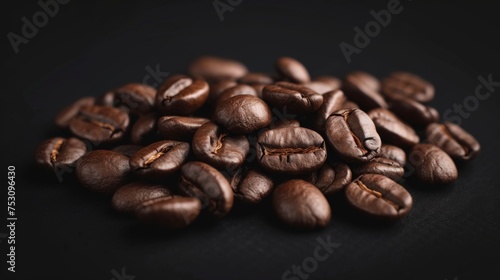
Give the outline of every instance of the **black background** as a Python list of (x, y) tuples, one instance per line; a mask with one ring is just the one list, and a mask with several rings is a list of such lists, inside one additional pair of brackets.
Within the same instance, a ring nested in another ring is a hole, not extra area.
[[(122, 267), (137, 280), (146, 279), (281, 279), (283, 272), (313, 255), (319, 237), (341, 244), (307, 279), (460, 279), (497, 278), (500, 242), (500, 186), (497, 180), (499, 163), (499, 88), (462, 122), (462, 126), (476, 136), (482, 145), (482, 153), (472, 162), (459, 166), (460, 176), (457, 182), (448, 186), (428, 188), (418, 184), (409, 184), (408, 189), (414, 197), (414, 210), (404, 219), (390, 226), (372, 223), (352, 214), (339, 197), (332, 199), (333, 218), (330, 226), (320, 231), (293, 232), (279, 226), (266, 203), (253, 211), (236, 211), (221, 221), (210, 225), (201, 224), (177, 233), (162, 233), (144, 229), (132, 218), (114, 213), (107, 198), (100, 197), (85, 190), (66, 174), (63, 184), (33, 169), (32, 151), (37, 143), (58, 133), (52, 121), (57, 110), (77, 98), (88, 95), (98, 96), (107, 90), (128, 82), (141, 82), (148, 73), (145, 68), (160, 65), (161, 70), (172, 74), (185, 71), (186, 65), (199, 55), (212, 54), (241, 60), (253, 71), (271, 72), (273, 61), (283, 55), (295, 57), (305, 64), (313, 76), (324, 74), (340, 76), (352, 70), (366, 70), (381, 78), (394, 70), (407, 70), (417, 73), (435, 84), (437, 95), (432, 103), (441, 113), (474, 94), (479, 75), (499, 80), (498, 10), (492, 1), (475, 1), (471, 4), (402, 1), (403, 10), (358, 54), (352, 56), (352, 63), (347, 63), (339, 48), (340, 41), (353, 42), (355, 26), (363, 27), (371, 19), (370, 10), (385, 9), (388, 1), (370, 1), (366, 3), (347, 1), (243, 1), (220, 20), (211, 1), (110, 1), (73, 1), (60, 7), (60, 12), (15, 54), (6, 36), (3, 41), (2, 118), (2, 166), (6, 178), (8, 165), (16, 165), (16, 207), (18, 220), (16, 230), (16, 273), (6, 272), (7, 241), (1, 238), (1, 272), (9, 279), (113, 279), (112, 270), (121, 271)], [(13, 1), (2, 4), (7, 32), (21, 33), (23, 15), (30, 18), (41, 8), (34, 1)], [(7, 188), (5, 179), (0, 202), (5, 204)], [(2, 225), (0, 233), (8, 232)], [(7, 212), (2, 210), (3, 221)]]

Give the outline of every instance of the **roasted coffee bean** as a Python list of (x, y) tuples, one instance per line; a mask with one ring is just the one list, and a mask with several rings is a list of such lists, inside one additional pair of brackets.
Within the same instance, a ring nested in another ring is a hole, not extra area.
[(205, 56), (199, 58), (192, 62), (189, 68), (189, 72), (191, 76), (202, 79), (208, 80), (237, 79), (243, 76), (247, 73), (247, 69), (244, 65), (237, 61), (233, 60), (216, 57)]
[(95, 144), (113, 142), (122, 138), (127, 130), (129, 125), (129, 117), (127, 113), (119, 109), (106, 106), (85, 106), (80, 108), (78, 114), (70, 121), (69, 126), (70, 129), (73, 134), (81, 138), (89, 140)]
[(366, 113), (359, 109), (349, 109), (338, 111), (334, 113), (327, 119), (326, 126), (326, 135), (334, 151), (345, 161), (354, 163), (359, 162), (365, 162), (370, 160), (379, 154), (381, 145), (381, 140), (376, 130), (374, 123)]
[(450, 183), (456, 180), (458, 176), (458, 172), (452, 159), (445, 152), (435, 145), (429, 144), (416, 144), (411, 150), (408, 156), (408, 160), (414, 169), (414, 173), (418, 179), (427, 184), (445, 184)]
[(395, 72), (386, 77), (382, 82), (382, 92), (388, 99), (394, 99), (403, 96), (407, 97), (419, 102), (427, 102), (431, 101), (434, 97), (434, 93), (435, 93), (433, 85), (423, 79), (417, 75), (406, 72)]
[(240, 84), (227, 89), (223, 92), (222, 92), (218, 98), (215, 103), (215, 108), (221, 103), (226, 100), (232, 97), (240, 95), (245, 95), (258, 96), (256, 91), (253, 86), (242, 84)]
[(420, 139), (413, 128), (408, 125), (402, 121), (395, 115), (390, 111), (386, 109), (381, 108), (377, 108), (368, 112), (368, 114), (374, 123), (377, 130), (383, 141), (402, 147), (410, 147), (414, 145), (419, 143)]
[(322, 76), (318, 77), (312, 81), (305, 83), (301, 84), (311, 89), (320, 94), (324, 94), (328, 92), (340, 89), (341, 83), (341, 82), (338, 78), (330, 76)]
[(111, 195), (120, 187), (126, 184), (129, 178), (129, 173), (130, 169), (129, 164), (129, 158), (119, 153), (106, 150), (94, 150), (83, 156), (76, 164), (76, 177), (83, 186), (97, 193)]
[(327, 153), (324, 139), (316, 132), (307, 128), (297, 127), (284, 127), (264, 131), (259, 135), (256, 146), (258, 159), (261, 166), (265, 169), (272, 172), (296, 174), (302, 174), (310, 172), (322, 166), (326, 159)]
[(158, 131), (161, 136), (166, 139), (172, 140), (183, 141), (187, 141), (191, 142), (193, 136), (199, 127), (200, 127), (205, 123), (210, 121), (209, 119), (196, 117), (169, 116), (168, 116), (162, 116), (158, 121)]
[(427, 140), (431, 143), (439, 147), (454, 159), (465, 161), (472, 159), (480, 150), (480, 144), (472, 135), (456, 124), (449, 122), (444, 122), (443, 124), (433, 123), (427, 126), (426, 131)]
[(69, 138), (55, 137), (46, 140), (37, 146), (35, 153), (35, 160), (38, 165), (48, 169), (67, 170), (73, 167), (76, 161), (82, 157), (87, 152), (87, 148), (84, 142), (76, 138)]
[(406, 163), (406, 154), (404, 150), (396, 146), (385, 144), (381, 146), (380, 153), (380, 157), (386, 158), (392, 160), (396, 162), (402, 167), (404, 167)]
[(281, 184), (275, 189), (272, 195), (272, 202), (274, 210), (277, 216), (281, 221), (290, 226), (300, 228), (312, 228), (325, 227), (330, 223), (331, 217), (331, 209), (329, 204), (324, 196), (315, 186), (308, 182), (303, 180), (294, 179)]
[(271, 111), (265, 102), (261, 99), (257, 97), (248, 95), (237, 95), (221, 102), (216, 108), (214, 115), (214, 120), (224, 126), (229, 131), (238, 134), (249, 134), (267, 126), (271, 123), (272, 117)]
[(265, 86), (263, 90), (263, 99), (271, 106), (278, 108), (286, 108), (289, 113), (304, 113), (313, 112), (319, 109), (323, 102), (323, 96), (308, 88), (300, 85), (286, 82), (279, 82), (274, 85)]
[(266, 85), (264, 84), (253, 84), (255, 85), (251, 85), (254, 89), (256, 93), (256, 96), (262, 99), (263, 97), (263, 90)]
[(183, 228), (191, 224), (199, 215), (201, 211), (201, 202), (196, 198), (188, 197), (175, 196), (171, 197), (161, 197), (146, 201), (139, 205), (136, 211), (136, 215), (142, 222), (168, 229), (178, 229)]
[(394, 220), (406, 216), (411, 210), (413, 203), (413, 199), (406, 189), (391, 179), (385, 176), (377, 174), (365, 174), (357, 178), (347, 186), (345, 192), (348, 202), (357, 209), (371, 216), (387, 220)]
[(278, 74), (282, 79), (295, 83), (306, 83), (310, 81), (310, 76), (307, 70), (304, 65), (295, 59), (288, 57), (281, 57), (276, 60), (275, 64), (275, 68)]
[(344, 79), (342, 88), (348, 99), (349, 99), (357, 103), (362, 109), (367, 110), (380, 107), (383, 108), (387, 108), (388, 106), (382, 95), (378, 91), (380, 86), (378, 80), (370, 74), (363, 72), (357, 71), (348, 74)]
[(286, 119), (278, 119), (276, 120), (271, 122), (270, 127), (271, 129), (285, 127), (299, 127), (301, 126), (299, 121), (298, 120), (290, 119), (292, 120)]
[(131, 137), (132, 143), (137, 144), (144, 142), (146, 140), (150, 140), (156, 135), (157, 117), (156, 113), (149, 113), (139, 117), (132, 127), (131, 132)]
[(329, 195), (337, 192), (341, 190), (348, 184), (352, 181), (352, 173), (350, 168), (346, 164), (340, 163), (331, 165), (329, 164), (324, 164), (320, 169), (313, 172), (308, 176), (308, 181), (315, 185), (324, 195)]
[(130, 159), (130, 167), (133, 173), (139, 177), (149, 179), (160, 179), (172, 174), (180, 169), (182, 165), (186, 160), (189, 154), (190, 147), (188, 143), (169, 140), (165, 140), (163, 141), (155, 142), (143, 148), (134, 154)]
[(206, 81), (198, 79), (194, 80), (186, 76), (180, 75), (176, 75), (166, 79), (160, 87), (156, 95), (156, 107), (163, 115), (188, 115), (193, 113), (199, 109), (205, 102), (208, 98), (209, 92), (209, 87)]
[(354, 177), (357, 177), (363, 174), (378, 174), (383, 175), (393, 180), (397, 180), (401, 179), (405, 172), (403, 167), (397, 162), (393, 160), (381, 157), (376, 157), (367, 162), (357, 166), (353, 167), (352, 170)]
[(181, 176), (179, 184), (179, 189), (186, 195), (198, 198), (202, 201), (204, 206), (208, 207), (209, 212), (216, 217), (221, 217), (227, 214), (233, 206), (234, 195), (228, 180), (217, 170), (211, 166), (202, 162), (188, 162), (182, 166), (181, 172)]
[(130, 158), (130, 157), (138, 151), (144, 147), (140, 145), (119, 145), (112, 149), (112, 151), (120, 153)]
[(192, 147), (194, 153), (198, 159), (208, 163), (219, 169), (227, 168), (231, 170), (235, 170), (243, 164), (246, 156), (250, 148), (248, 140), (244, 135), (237, 135), (229, 133), (221, 126), (219, 126), (212, 122), (207, 122), (200, 127), (193, 136)]
[(332, 90), (340, 89), (342, 86), (342, 81), (338, 78), (333, 76), (323, 75), (315, 78), (313, 81), (321, 82), (327, 84), (331, 87), (332, 87)]
[(121, 212), (130, 213), (135, 211), (140, 204), (146, 201), (160, 197), (167, 197), (172, 198), (172, 192), (162, 185), (145, 182), (135, 181), (137, 182), (132, 182), (121, 187), (113, 194), (112, 201), (112, 205), (115, 210)]
[(211, 82), (210, 84), (208, 103), (213, 104), (223, 92), (227, 89), (235, 86), (239, 84), (237, 82), (233, 80), (226, 79), (224, 80), (219, 80)]
[(355, 103), (349, 100), (346, 100), (343, 104), (341, 109), (359, 109), (359, 106)]
[(81, 108), (85, 106), (86, 107), (94, 105), (95, 101), (95, 97), (83, 97), (75, 102), (68, 106), (63, 109), (56, 115), (55, 120), (56, 125), (62, 128), (66, 128), (68, 127), (71, 120), (76, 116), (77, 116)]
[(106, 93), (102, 98), (101, 102), (103, 105), (115, 107), (119, 108), (131, 113), (141, 115), (150, 112), (154, 107), (156, 93), (156, 89), (150, 86), (144, 84), (136, 83), (131, 83), (122, 86)]
[(323, 97), (323, 102), (321, 106), (317, 112), (316, 111), (316, 116), (314, 121), (314, 125), (315, 129), (321, 132), (325, 130), (325, 125), (326, 121), (331, 114), (339, 110), (341, 110), (342, 106), (346, 100), (344, 93), (340, 90), (335, 90), (324, 94)]
[(238, 79), (238, 82), (242, 84), (252, 85), (261, 84), (265, 85), (272, 84), (274, 83), (274, 79), (271, 75), (263, 73), (253, 72), (251, 72), (246, 74), (242, 77)]
[(433, 108), (420, 103), (410, 98), (402, 96), (391, 100), (390, 109), (403, 120), (413, 125), (418, 126), (423, 126), (433, 122), (436, 122), (439, 118), (439, 114), (437, 110)]
[(240, 168), (230, 179), (230, 184), (233, 190), (235, 198), (243, 202), (250, 204), (256, 204), (260, 202), (269, 195), (270, 195), (273, 189), (273, 181), (267, 176), (263, 173), (259, 171), (255, 170), (250, 170), (247, 168)]

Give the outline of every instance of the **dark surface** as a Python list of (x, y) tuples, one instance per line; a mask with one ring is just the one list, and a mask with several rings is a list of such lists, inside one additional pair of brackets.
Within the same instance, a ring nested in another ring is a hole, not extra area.
[[(59, 134), (52, 120), (58, 110), (78, 98), (88, 95), (98, 96), (125, 83), (142, 81), (148, 73), (145, 67), (160, 65), (160, 69), (171, 74), (183, 72), (190, 61), (200, 55), (213, 54), (241, 60), (253, 71), (272, 71), (274, 61), (278, 56), (289, 55), (302, 61), (314, 76), (325, 74), (340, 76), (353, 70), (364, 70), (380, 78), (396, 70), (412, 71), (431, 81), (436, 86), (436, 98), (432, 103), (441, 113), (473, 94), (478, 82), (477, 77), (492, 74), (494, 80), (500, 80), (497, 8), (493, 1), (458, 4), (451, 1), (442, 4), (402, 1), (404, 8), (379, 35), (348, 64), (339, 49), (340, 41), (352, 43), (355, 26), (363, 26), (372, 19), (369, 10), (386, 8), (387, 0), (360, 4), (343, 1), (244, 1), (220, 21), (210, 1), (157, 3), (110, 1), (96, 3), (70, 1), (15, 55), (5, 35), (4, 43), (2, 106), (2, 166), (7, 177), (7, 165), (15, 165), (17, 190), (16, 273), (7, 272), (5, 238), (0, 244), (2, 279), (117, 279), (111, 270), (121, 271), (123, 267), (138, 279), (280, 279), (284, 271), (312, 256), (319, 237), (341, 244), (307, 279), (474, 279), (497, 278), (500, 247), (500, 190), (497, 177), (499, 164), (499, 88), (462, 122), (462, 126), (481, 142), (482, 150), (474, 161), (459, 166), (460, 175), (457, 182), (449, 186), (429, 187), (410, 181), (407, 188), (414, 198), (414, 209), (406, 218), (393, 224), (376, 224), (352, 212), (339, 195), (332, 198), (333, 218), (330, 226), (320, 231), (298, 232), (279, 226), (267, 202), (256, 210), (238, 209), (218, 223), (203, 223), (177, 233), (146, 230), (134, 219), (114, 213), (109, 199), (91, 193), (66, 174), (63, 183), (34, 169), (32, 155), (35, 145), (46, 138)], [(33, 1), (10, 8), (11, 2), (2, 4), (9, 32), (20, 33), (23, 16), (30, 17), (41, 8)], [(0, 199), (5, 204), (7, 189), (5, 183)]]

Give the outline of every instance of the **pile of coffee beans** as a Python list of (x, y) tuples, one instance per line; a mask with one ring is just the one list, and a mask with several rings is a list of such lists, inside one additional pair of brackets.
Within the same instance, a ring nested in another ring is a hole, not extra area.
[(312, 80), (303, 63), (289, 57), (277, 58), (274, 74), (251, 72), (240, 62), (216, 57), (201, 57), (190, 64), (186, 75), (171, 75), (156, 89), (144, 84), (130, 83), (109, 91), (97, 98), (84, 96), (58, 113), (54, 121), (67, 137), (54, 137), (43, 142), (36, 148), (35, 159), (38, 165), (59, 175), (65, 173), (74, 174), (83, 187), (98, 193), (110, 196), (113, 208), (120, 212), (132, 213), (142, 221), (168, 229), (184, 228), (199, 219), (221, 218), (228, 214), (235, 204), (251, 206), (268, 200), (279, 220), (292, 227), (303, 228), (324, 227), (330, 223), (332, 194), (343, 192), (342, 198), (356, 210), (380, 220), (396, 220), (409, 214), (413, 203), (412, 196), (402, 184), (410, 175), (428, 186), (451, 183), (459, 177), (455, 163), (471, 160), (480, 150), (479, 142), (461, 127), (449, 122), (439, 123), (439, 112), (428, 104), (436, 94), (433, 85), (417, 75), (405, 72), (394, 72), (381, 81), (369, 73), (358, 71), (347, 74), (342, 80), (332, 76), (320, 76)]

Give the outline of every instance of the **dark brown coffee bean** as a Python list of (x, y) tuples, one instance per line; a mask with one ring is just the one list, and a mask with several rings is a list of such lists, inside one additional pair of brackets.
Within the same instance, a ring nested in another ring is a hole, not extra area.
[(350, 168), (346, 164), (340, 163), (332, 165), (328, 164), (324, 164), (320, 169), (313, 172), (308, 176), (308, 181), (315, 185), (324, 195), (329, 195), (337, 192), (341, 190), (348, 184), (352, 181), (352, 173)]
[(348, 99), (349, 99), (357, 103), (362, 109), (367, 110), (380, 107), (383, 108), (387, 108), (388, 106), (382, 95), (378, 91), (380, 86), (378, 80), (370, 74), (363, 72), (357, 71), (348, 74), (344, 79), (342, 88)]
[(406, 216), (411, 210), (413, 203), (413, 199), (406, 189), (386, 176), (375, 174), (365, 174), (357, 178), (347, 186), (345, 192), (348, 202), (357, 209), (371, 216), (389, 220), (394, 220)]
[(433, 85), (423, 79), (417, 75), (406, 72), (395, 72), (386, 77), (382, 82), (382, 92), (387, 98), (392, 99), (398, 98), (400, 96), (404, 96), (412, 99), (419, 102), (427, 102), (431, 101), (434, 97), (435, 92)]
[(76, 164), (76, 177), (83, 186), (97, 193), (111, 195), (120, 187), (126, 184), (129, 178), (129, 158), (119, 153), (106, 150), (94, 150), (83, 156)]
[(353, 167), (352, 170), (354, 177), (357, 177), (363, 174), (378, 174), (383, 175), (393, 180), (397, 180), (401, 179), (405, 172), (403, 167), (397, 162), (393, 160), (381, 157), (376, 157), (367, 162), (357, 166)]
[(69, 138), (55, 137), (46, 140), (37, 146), (35, 153), (35, 160), (38, 165), (48, 169), (67, 169), (73, 167), (77, 160), (81, 158), (86, 152), (87, 148), (84, 142), (76, 138)]
[(72, 133), (77, 136), (91, 141), (96, 144), (112, 142), (116, 141), (122, 138), (127, 130), (129, 125), (129, 117), (127, 113), (119, 109), (106, 106), (85, 106), (80, 108), (79, 113), (70, 121), (69, 126)]
[(341, 83), (341, 82), (338, 78), (329, 76), (321, 76), (312, 81), (305, 83), (301, 84), (311, 89), (320, 94), (325, 94), (325, 93), (340, 89)]
[(324, 140), (319, 134), (312, 130), (300, 127), (285, 127), (274, 129), (266, 130), (259, 135), (256, 148), (260, 165), (267, 170), (272, 172), (296, 174), (302, 174), (310, 172), (322, 166), (326, 159), (327, 154)]
[(421, 126), (426, 125), (433, 122), (437, 122), (439, 118), (439, 114), (437, 110), (431, 107), (422, 104), (410, 98), (402, 96), (391, 100), (390, 109), (403, 120), (413, 125), (417, 126)]
[(172, 197), (161, 197), (146, 201), (139, 205), (136, 211), (136, 215), (142, 222), (168, 229), (178, 229), (183, 228), (193, 223), (199, 215), (201, 210), (201, 203), (197, 198), (174, 196)]
[(147, 113), (151, 111), (154, 107), (156, 93), (156, 89), (150, 86), (144, 84), (136, 83), (131, 83), (122, 86), (113, 90), (108, 92), (102, 97), (101, 104), (107, 106), (116, 107), (124, 110), (133, 114), (139, 115)]
[(150, 114), (141, 115), (137, 120), (132, 127), (131, 132), (131, 137), (132, 143), (137, 144), (145, 142), (146, 140), (150, 140), (156, 135), (157, 117), (156, 113), (148, 113)]
[(414, 173), (419, 180), (428, 184), (445, 184), (450, 183), (456, 180), (458, 176), (458, 172), (452, 159), (442, 150), (436, 146), (431, 144), (416, 144), (411, 150), (408, 156), (408, 160), (414, 169)]
[(188, 162), (182, 166), (181, 172), (181, 176), (179, 184), (179, 189), (186, 195), (198, 198), (203, 202), (203, 206), (206, 206), (211, 214), (217, 217), (221, 217), (227, 214), (233, 206), (234, 195), (230, 185), (226, 178), (217, 170), (208, 164), (201, 162)]
[(163, 141), (155, 142), (143, 148), (134, 154), (130, 159), (130, 167), (133, 173), (139, 177), (147, 179), (160, 179), (168, 176), (179, 170), (188, 157), (190, 148), (188, 143), (169, 140), (165, 140)]
[(282, 79), (295, 83), (306, 83), (310, 81), (310, 77), (308, 72), (304, 65), (295, 59), (288, 57), (279, 57), (275, 63), (275, 67), (278, 73)]
[(219, 169), (226, 168), (231, 170), (235, 170), (243, 164), (246, 156), (250, 148), (248, 140), (244, 135), (236, 135), (228, 132), (221, 126), (219, 126), (212, 122), (207, 122), (200, 127), (193, 136), (192, 147), (194, 153), (198, 159), (208, 163)]
[(215, 103), (215, 108), (221, 103), (226, 100), (232, 97), (240, 95), (249, 95), (257, 97), (258, 96), (256, 91), (254, 87), (250, 86), (251, 85), (240, 84), (227, 89), (223, 92), (222, 92), (218, 98)]
[(376, 130), (374, 123), (366, 113), (359, 109), (349, 109), (347, 110), (341, 110), (334, 113), (327, 119), (326, 126), (326, 135), (333, 149), (343, 160), (354, 163), (359, 162), (365, 162), (370, 160), (379, 154), (381, 145), (381, 140)]
[(380, 157), (386, 158), (392, 160), (396, 162), (402, 167), (404, 167), (406, 163), (406, 154), (404, 150), (396, 146), (385, 144), (381, 146), (380, 155)]
[(233, 190), (235, 198), (243, 202), (250, 204), (256, 204), (260, 202), (269, 195), (270, 195), (273, 189), (273, 181), (267, 176), (263, 173), (259, 171), (255, 170), (249, 170), (246, 168), (240, 168), (230, 179), (230, 184)]
[(132, 182), (121, 187), (113, 194), (112, 201), (112, 205), (115, 210), (119, 212), (123, 212), (128, 213), (134, 212), (139, 205), (144, 202), (155, 198), (162, 197), (172, 197), (171, 191), (169, 191), (166, 187), (162, 185), (149, 183), (145, 182)]
[(402, 147), (410, 147), (414, 145), (419, 143), (420, 139), (413, 128), (408, 125), (402, 121), (395, 115), (390, 111), (386, 109), (381, 108), (377, 108), (368, 112), (368, 114), (374, 123), (377, 130), (383, 141)]
[(238, 134), (249, 134), (267, 126), (271, 123), (272, 118), (272, 114), (266, 103), (261, 99), (257, 97), (248, 95), (237, 95), (221, 102), (216, 108), (214, 115), (214, 120), (222, 125), (231, 132)]
[(299, 127), (301, 126), (299, 121), (297, 120), (291, 119), (293, 120), (285, 119), (278, 119), (276, 120), (271, 122), (270, 127), (272, 129), (284, 127)]
[(238, 82), (242, 84), (253, 85), (259, 84), (264, 85), (274, 84), (274, 79), (271, 75), (263, 73), (253, 72), (251, 72), (246, 74), (242, 77), (238, 79)]
[(243, 76), (247, 73), (247, 68), (241, 63), (237, 61), (223, 58), (209, 56), (205, 56), (197, 59), (193, 61), (189, 67), (189, 74), (194, 77), (203, 79), (208, 80), (237, 79)]
[(193, 136), (199, 127), (200, 127), (205, 123), (210, 121), (209, 119), (196, 117), (169, 116), (168, 116), (162, 116), (158, 121), (158, 131), (161, 136), (166, 139), (172, 140), (183, 141), (187, 141), (191, 142)]
[(323, 75), (315, 78), (313, 81), (321, 82), (325, 84), (327, 84), (334, 90), (340, 89), (342, 86), (342, 81), (338, 78), (333, 76)]
[(341, 110), (342, 106), (346, 100), (344, 93), (340, 90), (336, 90), (323, 94), (323, 102), (319, 110), (315, 113), (316, 115), (314, 122), (315, 129), (321, 132), (325, 130), (326, 121), (331, 114), (339, 110)]
[(94, 105), (95, 101), (95, 97), (83, 97), (75, 102), (68, 106), (63, 109), (56, 115), (55, 120), (56, 125), (62, 128), (66, 128), (68, 127), (70, 122), (79, 112), (82, 107), (86, 106), (86, 107)]
[(217, 80), (210, 83), (210, 85), (208, 103), (213, 104), (223, 92), (227, 89), (235, 86), (239, 84), (236, 81), (232, 80), (224, 79), (226, 80)]
[(427, 140), (439, 147), (454, 159), (465, 161), (469, 160), (476, 156), (480, 149), (480, 144), (472, 135), (456, 124), (449, 122), (444, 122), (443, 124), (433, 123), (427, 126), (426, 131)]
[(265, 86), (263, 90), (263, 99), (271, 106), (278, 108), (286, 108), (288, 112), (295, 113), (304, 113), (313, 112), (319, 109), (323, 102), (323, 96), (306, 87), (286, 82), (278, 82), (277, 84)]
[(138, 151), (144, 147), (140, 145), (121, 145), (112, 149), (112, 151), (120, 153), (130, 158), (130, 157)]
[(341, 109), (359, 109), (359, 106), (355, 103), (349, 100), (346, 100), (343, 104)]
[(325, 227), (330, 223), (331, 217), (331, 209), (329, 203), (321, 192), (313, 185), (307, 182), (307, 181), (295, 179), (296, 180), (290, 180), (277, 186), (272, 195), (272, 202), (274, 210), (277, 216), (281, 221), (290, 226), (300, 228), (312, 228)]
[(166, 79), (160, 87), (156, 95), (156, 107), (163, 115), (188, 115), (193, 113), (199, 109), (205, 102), (208, 98), (209, 92), (209, 87), (206, 81), (198, 79), (194, 80), (186, 76), (180, 75), (176, 75)]

